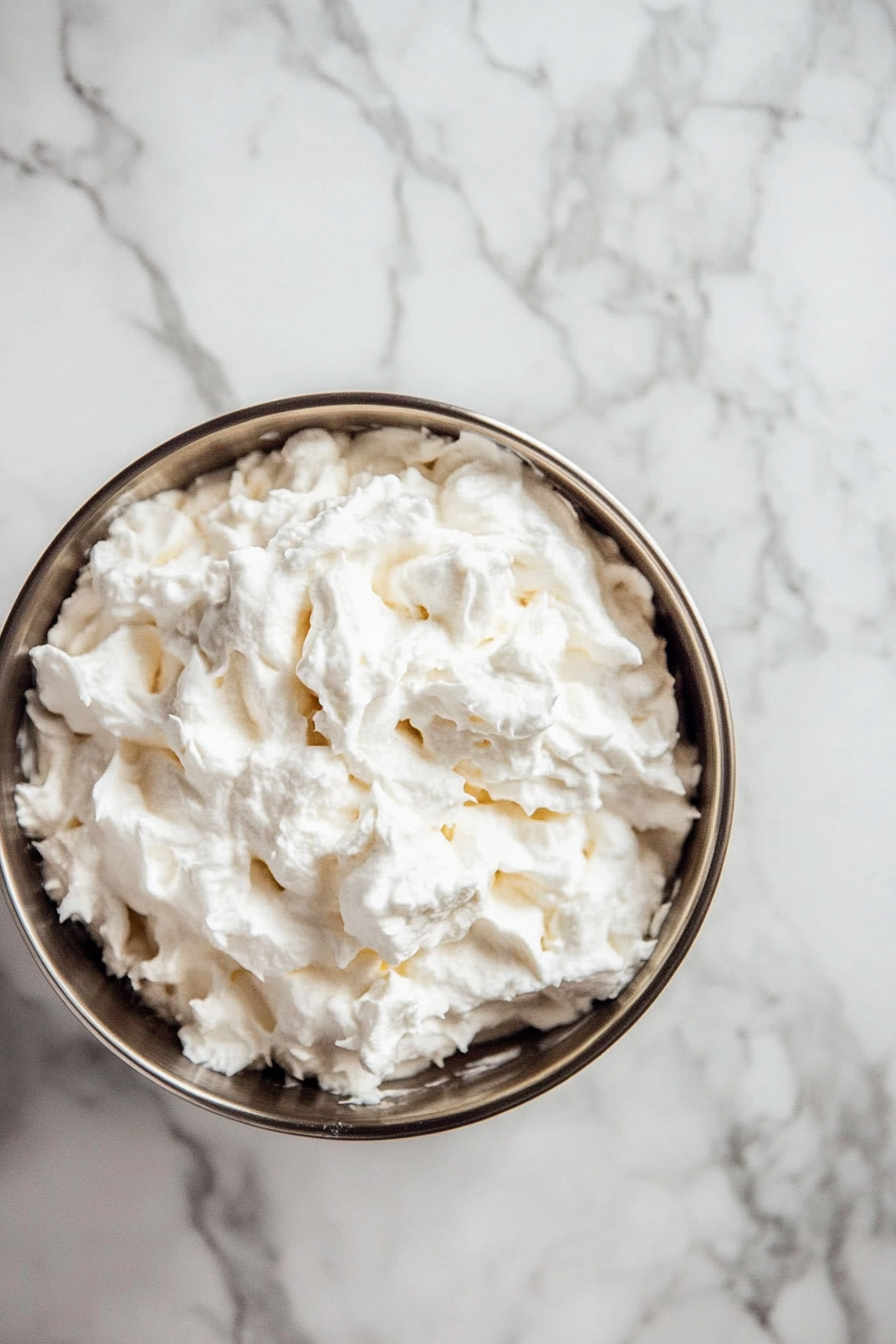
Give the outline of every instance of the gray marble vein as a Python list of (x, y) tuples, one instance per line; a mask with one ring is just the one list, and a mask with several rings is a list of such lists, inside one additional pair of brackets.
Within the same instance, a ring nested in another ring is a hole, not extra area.
[(144, 276), (150, 290), (156, 323), (146, 325), (146, 331), (178, 361), (204, 407), (213, 414), (232, 406), (235, 399), (220, 361), (191, 332), (183, 307), (168, 276), (140, 240), (119, 228), (113, 221), (103, 190), (110, 181), (127, 180), (133, 163), (145, 150), (143, 139), (108, 108), (101, 89), (86, 85), (76, 73), (72, 51), (72, 33), (78, 11), (61, 5), (58, 28), (59, 67), (64, 86), (87, 112), (93, 128), (92, 144), (69, 153), (50, 142), (33, 141), (26, 155), (18, 155), (0, 146), (0, 159), (26, 175), (45, 173), (84, 195), (92, 207), (98, 226), (115, 245), (124, 249)]
[(229, 1188), (224, 1181), (206, 1144), (179, 1123), (169, 1107), (166, 1117), (168, 1132), (189, 1158), (186, 1188), (191, 1223), (218, 1265), (233, 1310), (230, 1337), (234, 1344), (310, 1344), (310, 1337), (294, 1324), (291, 1309), (278, 1273), (278, 1256), (265, 1225), (265, 1197), (253, 1159), (247, 1154), (237, 1173), (229, 1172)]

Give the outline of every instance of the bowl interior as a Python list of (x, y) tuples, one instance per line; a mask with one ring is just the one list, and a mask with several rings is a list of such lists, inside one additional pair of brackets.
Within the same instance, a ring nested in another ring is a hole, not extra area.
[[(383, 394), (332, 394), (289, 399), (221, 417), (161, 446), (113, 479), (76, 514), (39, 561), (12, 611), (0, 642), (0, 868), (14, 912), (35, 957), (59, 993), (87, 1026), (123, 1059), (171, 1090), (220, 1113), (271, 1128), (326, 1137), (381, 1138), (430, 1132), (478, 1120), (532, 1097), (574, 1073), (617, 1040), (655, 998), (683, 958), (705, 914), (721, 870), (731, 822), (734, 780), (733, 740), (724, 686), (712, 647), (687, 593), (652, 541), (621, 506), (574, 467), (542, 445), (496, 422), (439, 404)], [(187, 1061), (173, 1029), (145, 1007), (127, 983), (106, 975), (97, 946), (81, 925), (59, 922), (56, 908), (43, 890), (35, 853), (15, 821), (14, 785), (21, 776), (16, 745), (27, 686), (33, 684), (28, 650), (42, 642), (90, 549), (124, 506), (165, 489), (185, 486), (200, 474), (224, 468), (255, 448), (271, 449), (301, 427), (368, 428), (374, 425), (413, 427), (451, 435), (466, 429), (484, 434), (532, 463), (567, 496), (584, 519), (613, 538), (654, 587), (658, 628), (666, 639), (669, 665), (675, 676), (684, 737), (697, 745), (703, 770), (696, 802), (701, 814), (688, 839), (673, 886), (674, 897), (654, 954), (615, 1001), (598, 1003), (576, 1023), (544, 1032), (530, 1030), (476, 1045), (443, 1066), (385, 1087), (385, 1100), (374, 1106), (352, 1106), (310, 1084), (291, 1085), (280, 1070), (246, 1071), (230, 1079)]]

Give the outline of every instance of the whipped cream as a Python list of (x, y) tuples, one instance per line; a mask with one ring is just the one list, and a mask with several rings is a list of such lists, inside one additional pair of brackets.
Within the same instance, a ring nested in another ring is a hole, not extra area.
[(108, 971), (128, 978), (151, 1006), (177, 1022), (187, 1058), (227, 1074), (269, 1062), (357, 1101), (377, 1101), (381, 1082), (442, 1061), (484, 1031), (565, 1023), (620, 991), (651, 952), (664, 912), (664, 891), (693, 818), (694, 752), (678, 740), (678, 710), (661, 640), (654, 634), (651, 586), (610, 541), (583, 528), (569, 504), (513, 455), (478, 436), (381, 429), (354, 435), (304, 430), (275, 452), (250, 454), (232, 470), (127, 507), (93, 551), (45, 644), (31, 651), (36, 677), (21, 746), (26, 779), (17, 792), (18, 817), (42, 856), (46, 887), (64, 919), (83, 920), (100, 941)]

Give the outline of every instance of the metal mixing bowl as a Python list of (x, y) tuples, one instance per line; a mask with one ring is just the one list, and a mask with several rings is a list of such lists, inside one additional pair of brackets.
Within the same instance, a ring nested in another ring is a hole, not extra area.
[[(281, 400), (222, 416), (178, 436), (125, 469), (81, 508), (51, 544), (27, 580), (0, 638), (0, 870), (14, 916), (44, 974), (78, 1018), (119, 1057), (168, 1090), (225, 1116), (277, 1130), (320, 1137), (370, 1139), (429, 1133), (481, 1120), (534, 1097), (574, 1074), (618, 1040), (660, 993), (688, 951), (719, 881), (731, 825), (734, 793), (734, 751), (731, 718), (719, 663), (690, 597), (657, 546), (634, 519), (594, 481), (546, 446), (498, 422), (442, 404), (390, 394), (334, 393)], [(54, 904), (43, 891), (36, 853), (16, 823), (13, 788), (21, 775), (15, 738), (23, 718), (25, 689), (33, 682), (28, 651), (43, 641), (91, 548), (126, 505), (172, 487), (184, 487), (198, 475), (226, 467), (253, 449), (275, 447), (298, 429), (315, 426), (340, 430), (376, 426), (422, 427), (451, 436), (465, 429), (482, 433), (534, 465), (572, 503), (582, 518), (616, 540), (625, 556), (647, 576), (655, 593), (658, 629), (666, 639), (669, 665), (676, 679), (683, 735), (697, 746), (703, 771), (697, 801), (699, 812), (671, 888), (674, 896), (654, 954), (615, 1001), (597, 1003), (577, 1022), (545, 1032), (528, 1030), (451, 1057), (444, 1066), (386, 1087), (385, 1100), (373, 1106), (348, 1105), (314, 1085), (287, 1086), (280, 1070), (244, 1071), (230, 1079), (186, 1060), (175, 1031), (141, 1003), (127, 982), (106, 975), (98, 949), (84, 928), (73, 922), (61, 924)]]

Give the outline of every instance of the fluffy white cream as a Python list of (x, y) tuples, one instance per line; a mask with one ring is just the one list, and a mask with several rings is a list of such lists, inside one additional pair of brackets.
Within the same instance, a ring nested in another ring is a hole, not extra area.
[(448, 441), (422, 432), (376, 430), (351, 437), (314, 430), (295, 435), (280, 451), (246, 457), (233, 472), (130, 506), (97, 544), (45, 644), (31, 652), (38, 680), (22, 751), (28, 782), (18, 788), (18, 816), (42, 854), (47, 888), (61, 912), (92, 927), (113, 975), (128, 976), (152, 1006), (176, 1019), (187, 1057), (226, 1073), (269, 1061), (358, 1100), (377, 1100), (379, 1083), (461, 1050), (483, 1029), (569, 1022), (595, 999), (615, 996), (652, 950), (667, 881), (695, 813), (687, 800), (697, 776), (692, 753), (678, 742), (676, 702), (662, 644), (653, 631), (650, 585), (608, 542), (583, 530), (567, 503), (511, 455), (476, 435)]

